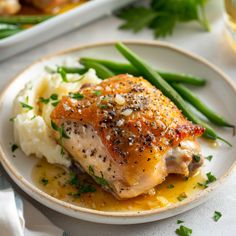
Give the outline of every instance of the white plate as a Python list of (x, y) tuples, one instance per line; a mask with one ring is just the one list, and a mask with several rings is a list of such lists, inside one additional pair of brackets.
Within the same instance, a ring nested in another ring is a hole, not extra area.
[(111, 14), (112, 11), (128, 4), (136, 0), (90, 0), (82, 5), (64, 13), (54, 17), (39, 24), (29, 29), (25, 30), (10, 37), (5, 38), (0, 40), (0, 61), (18, 53), (48, 40), (86, 24), (104, 15)]
[[(83, 46), (42, 60), (34, 64), (21, 73), (5, 90), (0, 99), (0, 118), (1, 122), (0, 139), (0, 144), (1, 161), (3, 166), (14, 181), (27, 193), (32, 197), (41, 203), (55, 210), (70, 216), (77, 218), (95, 222), (113, 224), (131, 224), (148, 222), (163, 219), (186, 211), (204, 202), (220, 187), (235, 165), (236, 157), (236, 146), (230, 148), (222, 143), (218, 148), (214, 148), (205, 141), (202, 145), (204, 155), (212, 154), (214, 157), (212, 161), (205, 164), (204, 171), (210, 171), (216, 176), (218, 180), (206, 189), (201, 191), (196, 195), (169, 207), (153, 210), (137, 212), (106, 212), (93, 210), (76, 206), (56, 199), (43, 192), (34, 186), (31, 177), (31, 171), (38, 159), (25, 156), (20, 150), (17, 150), (17, 157), (13, 159), (9, 144), (13, 142), (12, 123), (8, 121), (11, 116), (12, 105), (15, 97), (28, 81), (37, 79), (44, 69), (45, 64), (57, 64), (69, 56), (77, 58), (83, 56), (120, 60), (124, 60), (120, 54), (114, 49), (114, 42), (110, 43), (106, 43)], [(194, 88), (195, 92), (208, 104), (231, 121), (235, 123), (236, 119), (235, 100), (236, 102), (236, 89), (232, 82), (218, 69), (204, 60), (167, 44), (154, 42), (133, 42), (128, 42), (129, 47), (140, 55), (156, 68), (164, 70), (190, 73), (207, 78), (207, 85), (203, 88)], [(217, 128), (217, 132), (233, 144), (235, 144), (236, 137), (232, 137), (232, 132), (228, 129)]]

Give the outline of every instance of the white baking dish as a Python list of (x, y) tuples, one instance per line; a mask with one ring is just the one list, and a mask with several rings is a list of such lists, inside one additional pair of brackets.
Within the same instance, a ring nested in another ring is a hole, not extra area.
[(76, 28), (94, 20), (104, 15), (109, 14), (114, 10), (119, 8), (132, 2), (136, 0), (92, 0), (88, 2), (63, 14), (57, 16), (33, 27), (10, 37), (0, 40), (0, 61), (5, 59), (20, 52), (30, 48), (38, 44), (72, 30)]

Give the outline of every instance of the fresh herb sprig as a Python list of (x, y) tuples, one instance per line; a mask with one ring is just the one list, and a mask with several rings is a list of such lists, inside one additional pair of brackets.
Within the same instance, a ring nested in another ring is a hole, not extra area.
[(210, 29), (209, 24), (206, 18), (205, 11), (205, 5), (208, 0), (152, 0), (150, 6), (151, 7), (132, 7), (126, 8), (122, 10), (118, 13), (118, 17), (126, 21), (120, 27), (120, 29), (129, 30), (136, 32), (140, 31), (145, 28), (149, 28), (152, 29), (156, 38), (160, 37), (164, 37), (172, 34), (175, 27), (178, 23), (184, 23), (192, 21), (197, 21), (205, 30), (209, 31)]

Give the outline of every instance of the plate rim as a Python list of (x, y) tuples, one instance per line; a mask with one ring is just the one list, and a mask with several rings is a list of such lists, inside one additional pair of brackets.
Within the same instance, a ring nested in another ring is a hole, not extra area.
[[(30, 196), (42, 204), (54, 210), (62, 212), (62, 210), (58, 209), (44, 202), (45, 200), (64, 208), (66, 210), (72, 210), (75, 212), (83, 214), (89, 214), (94, 216), (118, 218), (123, 217), (129, 218), (146, 217), (156, 215), (189, 205), (191, 203), (205, 199), (214, 190), (215, 190), (223, 184), (236, 168), (236, 158), (230, 167), (215, 183), (211, 184), (208, 188), (201, 191), (195, 195), (190, 197), (182, 202), (176, 203), (166, 207), (142, 211), (143, 210), (138, 211), (122, 212), (96, 210), (78, 206), (66, 202), (53, 197), (44, 192), (29, 182), (22, 176), (18, 173), (16, 168), (11, 164), (3, 150), (0, 143), (0, 161), (6, 171), (17, 185), (25, 192), (29, 195), (29, 191), (33, 191), (34, 195)], [(197, 55), (179, 47), (169, 43), (150, 40), (119, 40), (122, 42), (129, 45), (141, 46), (160, 47), (169, 49), (201, 63), (220, 75), (221, 79), (223, 80), (233, 89), (236, 95), (236, 86), (232, 80), (220, 69), (205, 59)], [(112, 41), (84, 44), (51, 54), (41, 58), (32, 63), (15, 76), (3, 89), (0, 96), (0, 111), (1, 111), (5, 95), (11, 86), (17, 80), (25, 73), (33, 67), (55, 57), (61, 56), (86, 49), (96, 48), (102, 46), (111, 46), (118, 42), (115, 40)], [(40, 197), (42, 201), (39, 200)]]

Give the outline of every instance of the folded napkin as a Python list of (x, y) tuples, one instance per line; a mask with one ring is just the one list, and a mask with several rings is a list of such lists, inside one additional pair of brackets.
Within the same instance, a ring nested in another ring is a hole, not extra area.
[[(17, 193), (13, 191), (12, 187), (2, 174), (0, 171), (0, 234), (8, 236), (69, 236), (65, 232), (54, 225), (42, 214), (34, 207), (28, 202), (20, 197)], [(27, 208), (27, 212), (24, 212), (24, 207)]]

